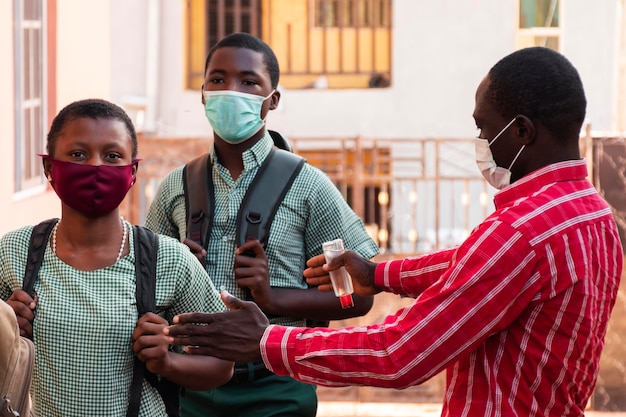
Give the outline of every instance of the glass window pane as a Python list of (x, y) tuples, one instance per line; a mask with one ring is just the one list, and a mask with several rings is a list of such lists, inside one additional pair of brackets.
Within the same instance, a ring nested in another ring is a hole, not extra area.
[(14, 25), (16, 38), (15, 57), (16, 64), (15, 71), (16, 135), (15, 140), (16, 151), (15, 158), (15, 191), (21, 191), (43, 183), (42, 166), (36, 154), (42, 152), (45, 146), (45, 74), (45, 28), (43, 0), (15, 0), (14, 4), (20, 12), (15, 15)]
[(23, 6), (24, 20), (41, 20), (41, 0), (23, 0)]
[(352, 27), (355, 25), (354, 18), (354, 0), (344, 0), (342, 3), (342, 27)]
[(370, 0), (360, 0), (358, 4), (358, 11), (359, 27), (367, 27), (371, 25), (370, 16)]
[(520, 28), (543, 27), (559, 27), (559, 22), (558, 10), (559, 8), (559, 0), (520, 0), (520, 20), (519, 25)]

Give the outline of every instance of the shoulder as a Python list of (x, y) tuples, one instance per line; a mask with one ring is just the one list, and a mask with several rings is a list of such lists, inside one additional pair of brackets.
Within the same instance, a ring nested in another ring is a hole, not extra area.
[(159, 245), (158, 254), (159, 260), (170, 264), (176, 267), (180, 272), (191, 269), (195, 272), (196, 266), (201, 265), (191, 251), (188, 246), (176, 239), (165, 235), (157, 234), (159, 241)]
[(338, 192), (337, 188), (333, 183), (327, 174), (318, 168), (306, 162), (296, 178), (292, 187), (305, 191), (309, 194), (314, 195), (320, 192), (328, 192), (329, 190), (333, 193)]
[[(32, 234), (33, 226), (26, 226), (21, 228), (8, 232), (0, 238), (0, 271), (6, 274), (10, 271), (13, 273), (20, 274), (23, 270), (26, 264), (31, 234)], [(0, 277), (0, 279), (5, 277)]]
[(162, 178), (155, 193), (153, 202), (158, 202), (158, 204), (167, 204), (178, 197), (184, 195), (183, 180), (183, 170), (186, 165), (182, 165), (175, 168)]
[(178, 190), (182, 191), (181, 185), (183, 181), (183, 171), (186, 165), (181, 165), (171, 171), (165, 176), (161, 182), (161, 188), (166, 188), (171, 189)]
[(28, 226), (25, 226), (12, 231), (10, 231), (3, 235), (0, 239), (0, 246), (3, 250), (6, 249), (13, 251), (18, 251), (23, 248), (27, 249), (29, 245), (30, 238), (34, 228), (33, 224)]

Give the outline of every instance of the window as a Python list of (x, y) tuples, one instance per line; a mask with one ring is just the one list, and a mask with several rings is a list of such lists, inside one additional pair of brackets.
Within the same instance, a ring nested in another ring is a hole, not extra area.
[(392, 0), (187, 0), (187, 89), (199, 89), (203, 80), (204, 61), (211, 46), (225, 35), (239, 31), (247, 32), (260, 37), (270, 45), (276, 54), (281, 68), (281, 85), (286, 88), (367, 88), (386, 87), (390, 85), (391, 59)]
[(187, 0), (187, 23), (188, 33), (187, 37), (188, 53), (188, 66), (187, 89), (200, 89), (204, 79), (204, 67), (206, 56), (211, 47), (226, 35), (237, 32), (246, 32), (261, 37), (261, 31), (260, 12), (261, 0)]
[(15, 190), (19, 192), (44, 184), (43, 171), (41, 161), (37, 154), (43, 153), (45, 148), (46, 112), (46, 45), (45, 26), (46, 6), (44, 0), (14, 0), (14, 30), (15, 118)]
[(519, 15), (518, 48), (534, 46), (544, 46), (559, 51), (561, 44), (560, 0), (519, 0)]
[(387, 1), (383, 0), (316, 0), (315, 11), (315, 27), (389, 27), (390, 23), (389, 9), (386, 6)]

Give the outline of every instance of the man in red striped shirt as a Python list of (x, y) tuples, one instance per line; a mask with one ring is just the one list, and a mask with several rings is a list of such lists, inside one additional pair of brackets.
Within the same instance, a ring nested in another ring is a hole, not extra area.
[(476, 141), (477, 163), (488, 182), (501, 190), (495, 195), (495, 212), (482, 222), (460, 246), (425, 255), (375, 264), (349, 251), (325, 266), (323, 255), (309, 260), (308, 282), (329, 291), (327, 270), (345, 266), (353, 279), (356, 292), (365, 296), (385, 291), (416, 298), (413, 303), (385, 319), (383, 323), (362, 327), (335, 329), (309, 329), (268, 325), (264, 315), (253, 305), (223, 293), (223, 299), (234, 311), (214, 314), (189, 313), (178, 317), (178, 325), (168, 329), (172, 343), (186, 345), (190, 354), (206, 354), (234, 361), (247, 361), (261, 357), (269, 369), (280, 375), (289, 375), (306, 382), (329, 386), (362, 385), (399, 388), (420, 384), (445, 369), (447, 377), (443, 416), (582, 416), (596, 383), (607, 323), (616, 298), (622, 269), (623, 253), (612, 212), (587, 179), (586, 162), (579, 156), (578, 139), (587, 104), (579, 75), (568, 59), (547, 48), (526, 48), (506, 56), (492, 68), (477, 89), (474, 117), (480, 133)]

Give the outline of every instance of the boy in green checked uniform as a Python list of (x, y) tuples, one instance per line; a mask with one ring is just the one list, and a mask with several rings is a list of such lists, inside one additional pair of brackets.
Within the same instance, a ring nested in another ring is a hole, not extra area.
[[(237, 33), (224, 38), (211, 49), (206, 60), (202, 97), (207, 117), (213, 129), (214, 141), (211, 151), (215, 206), (213, 224), (207, 250), (186, 239), (186, 212), (183, 188), (183, 167), (176, 168), (162, 182), (148, 212), (146, 225), (154, 231), (185, 241), (207, 269), (215, 285), (243, 298), (250, 297), (270, 318), (272, 323), (293, 326), (304, 326), (307, 319), (321, 321), (341, 319), (367, 314), (373, 303), (372, 297), (355, 297), (355, 307), (344, 310), (335, 295), (308, 288), (302, 275), (306, 260), (322, 252), (322, 242), (342, 237), (346, 247), (369, 259), (378, 253), (378, 247), (368, 235), (360, 218), (352, 211), (334, 185), (322, 171), (305, 164), (282, 201), (271, 226), (266, 252), (258, 240), (247, 242), (237, 248), (235, 243), (236, 219), (244, 195), (273, 146), (273, 142), (265, 127), (265, 120), (269, 111), (277, 107), (280, 97), (278, 90), (279, 66), (273, 51), (260, 39), (245, 33)], [(227, 417), (316, 416), (317, 400), (314, 386), (272, 374), (260, 362), (235, 364), (235, 376), (226, 384), (210, 391), (201, 392), (187, 390), (181, 399), (183, 416), (191, 417), (222, 416)], [(254, 257), (244, 256), (245, 251), (254, 253)]]

